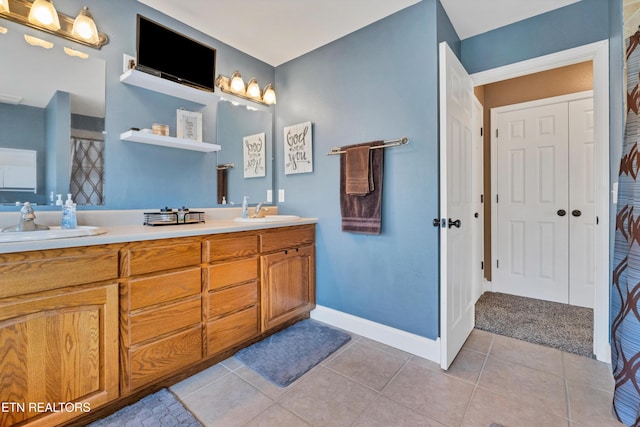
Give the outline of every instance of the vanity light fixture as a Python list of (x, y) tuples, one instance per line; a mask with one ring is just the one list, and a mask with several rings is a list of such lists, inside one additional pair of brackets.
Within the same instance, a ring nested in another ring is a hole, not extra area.
[(61, 28), (58, 13), (50, 0), (35, 0), (31, 6), (28, 16), (28, 21), (35, 25), (43, 27), (53, 31), (57, 31)]
[[(94, 48), (99, 49), (108, 42), (108, 38), (105, 34), (98, 32), (95, 21), (88, 8), (83, 6), (75, 18), (56, 11), (51, 0), (0, 0), (0, 18), (5, 18), (14, 22), (24, 25)], [(2, 7), (6, 3), (7, 7)]]
[(221, 75), (218, 76), (216, 80), (215, 85), (223, 92), (266, 105), (271, 105), (276, 103), (276, 98), (275, 91), (272, 84), (268, 84), (261, 92), (258, 82), (255, 78), (250, 79), (247, 85), (245, 85), (239, 72), (237, 71), (233, 73), (231, 78)]

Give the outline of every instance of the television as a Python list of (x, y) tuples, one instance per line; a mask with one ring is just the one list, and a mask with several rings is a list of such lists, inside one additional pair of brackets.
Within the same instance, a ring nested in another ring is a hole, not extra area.
[(136, 69), (166, 79), (207, 91), (214, 92), (216, 51), (215, 49), (181, 34), (138, 14), (137, 19), (136, 54)]

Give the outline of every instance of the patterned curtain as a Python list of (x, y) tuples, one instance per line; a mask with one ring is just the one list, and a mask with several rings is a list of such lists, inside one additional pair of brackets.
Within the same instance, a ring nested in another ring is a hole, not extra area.
[(640, 240), (640, 180), (638, 176), (640, 172), (640, 154), (638, 145), (640, 138), (640, 91), (639, 82), (640, 64), (640, 32), (627, 39), (627, 112), (625, 133), (619, 173), (618, 206), (616, 221), (614, 261), (611, 296), (611, 326), (612, 366), (615, 383), (613, 406), (613, 413), (620, 421), (630, 426), (640, 426)]
[(70, 185), (73, 200), (78, 204), (85, 205), (100, 205), (104, 204), (104, 141), (89, 139), (84, 139), (71, 137), (71, 181)]

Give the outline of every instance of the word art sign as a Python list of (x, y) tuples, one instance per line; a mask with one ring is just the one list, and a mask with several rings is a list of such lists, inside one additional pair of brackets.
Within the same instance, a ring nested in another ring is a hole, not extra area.
[(284, 128), (284, 150), (285, 174), (309, 173), (313, 171), (312, 152), (312, 142), (311, 121)]
[(247, 136), (243, 138), (243, 158), (244, 178), (264, 177), (266, 174), (265, 162), (266, 152), (266, 146), (265, 142), (266, 138), (266, 133), (254, 134), (256, 135)]

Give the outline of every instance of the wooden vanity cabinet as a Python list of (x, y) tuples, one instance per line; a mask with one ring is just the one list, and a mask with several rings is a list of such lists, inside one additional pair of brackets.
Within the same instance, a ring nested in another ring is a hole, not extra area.
[[(48, 426), (61, 424), (97, 408), (119, 397), (118, 364), (118, 247), (104, 246), (48, 250), (0, 255), (0, 276), (2, 280), (0, 303), (0, 399), (4, 406), (0, 414), (0, 425), (26, 424)], [(41, 290), (48, 285), (50, 290)]]
[(255, 336), (260, 332), (258, 299), (259, 237), (258, 232), (238, 232), (211, 236), (203, 242), (204, 286), (204, 308), (206, 329), (205, 352), (207, 358), (234, 346)]
[(311, 311), (315, 306), (315, 225), (303, 225), (264, 230), (261, 235), (261, 325), (262, 331), (268, 330), (300, 315)]
[(130, 243), (121, 252), (121, 276), (120, 297), (122, 362), (121, 377), (121, 391), (125, 394), (155, 382), (203, 359), (202, 333), (203, 329), (202, 318), (200, 251), (200, 238), (180, 238)]

